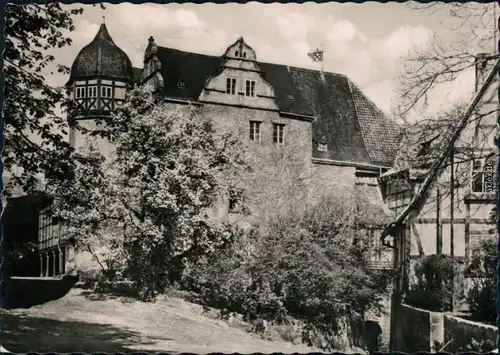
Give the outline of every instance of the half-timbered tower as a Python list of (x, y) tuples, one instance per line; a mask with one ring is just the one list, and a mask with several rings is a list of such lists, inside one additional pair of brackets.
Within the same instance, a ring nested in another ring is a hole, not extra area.
[[(79, 120), (80, 125), (88, 129), (95, 129), (102, 123), (102, 119), (122, 103), (125, 98), (126, 87), (134, 83), (134, 72), (137, 78), (138, 69), (133, 68), (128, 55), (116, 45), (111, 37), (105, 24), (102, 23), (94, 39), (78, 53), (71, 67), (70, 77), (66, 85), (70, 96), (74, 104), (73, 108), (69, 115), (68, 120)], [(44, 207), (39, 214), (39, 247), (41, 276), (51, 276), (67, 273), (68, 269), (68, 262), (74, 259), (73, 241), (67, 240), (64, 236), (63, 229), (47, 212), (48, 207)], [(70, 144), (75, 147), (79, 146), (83, 137), (77, 129), (71, 128), (69, 134)], [(101, 138), (99, 145), (101, 149), (106, 150), (112, 142), (112, 137), (110, 143)]]

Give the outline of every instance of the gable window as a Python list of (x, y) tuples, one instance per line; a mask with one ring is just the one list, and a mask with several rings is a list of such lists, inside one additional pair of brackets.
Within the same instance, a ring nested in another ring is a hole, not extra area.
[(284, 130), (285, 126), (284, 124), (280, 124), (274, 123), (273, 126), (273, 142), (277, 144), (284, 144)]
[(250, 121), (250, 126), (249, 137), (251, 141), (253, 141), (260, 142), (261, 138), (261, 132), (260, 128), (261, 126), (261, 122), (255, 121)]
[(226, 81), (226, 93), (229, 94), (234, 95), (236, 92), (236, 78), (227, 78)]
[(472, 170), (471, 189), (473, 193), (494, 193), (496, 190), (495, 163), (494, 159), (479, 159), (473, 161)]
[(108, 86), (101, 86), (101, 98), (111, 98), (112, 96), (112, 88)]
[(246, 96), (255, 96), (255, 81), (253, 80), (246, 80)]
[(241, 190), (239, 189), (234, 189), (229, 192), (229, 212), (232, 213), (237, 213), (241, 211), (241, 204), (243, 195)]
[(87, 97), (90, 98), (96, 98), (97, 96), (97, 86), (93, 85), (95, 86), (91, 86), (87, 87)]
[(327, 149), (327, 144), (323, 142), (319, 142), (321, 143), (318, 143), (317, 147), (318, 151), (322, 151), (325, 152), (329, 149)]
[(78, 99), (85, 98), (85, 87), (76, 87), (75, 90), (75, 98)]

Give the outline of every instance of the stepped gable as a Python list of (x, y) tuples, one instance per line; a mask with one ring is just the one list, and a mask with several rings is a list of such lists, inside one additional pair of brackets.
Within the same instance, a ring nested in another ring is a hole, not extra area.
[(133, 68), (130, 60), (126, 53), (117, 46), (112, 39), (104, 22), (100, 27), (98, 32), (93, 40), (80, 51), (73, 63), (71, 70), (70, 78), (67, 85), (71, 85), (74, 80), (83, 79), (88, 79), (99, 78), (121, 80), (127, 82), (132, 82), (134, 78)]
[[(317, 120), (313, 124), (313, 158), (327, 159), (346, 162), (387, 166), (392, 166), (398, 148), (399, 128), (397, 124), (389, 119), (344, 75), (275, 64), (258, 62), (264, 79), (272, 85), (275, 91), (276, 101), (281, 111), (294, 114), (316, 116)], [(158, 46), (157, 56), (161, 64), (161, 74), (164, 80), (163, 95), (167, 97), (190, 100), (197, 100), (204, 87), (206, 80), (217, 71), (225, 59), (224, 56), (212, 56), (184, 51)], [(318, 151), (314, 143), (325, 137), (329, 148), (327, 152)], [(185, 86), (179, 87), (178, 82), (183, 82)]]

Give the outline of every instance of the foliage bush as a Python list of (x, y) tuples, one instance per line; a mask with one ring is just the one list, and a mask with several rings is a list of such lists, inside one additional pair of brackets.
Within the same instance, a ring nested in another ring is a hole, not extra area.
[(414, 270), (415, 280), (410, 283), (410, 287), (405, 296), (405, 302), (410, 305), (432, 311), (450, 311), (452, 308), (452, 301), (454, 286), (454, 279), (455, 259), (447, 255), (430, 255), (424, 257), (417, 261)]
[[(52, 179), (46, 188), (54, 198), (53, 212), (65, 226), (65, 235), (75, 239), (77, 249), (90, 252), (105, 272), (118, 279), (123, 278), (133, 281), (142, 300), (153, 300), (156, 295), (175, 285), (180, 279), (186, 260), (211, 253), (231, 238), (231, 234), (224, 224), (214, 223), (210, 216), (211, 209), (223, 192), (235, 187), (234, 172), (245, 166), (243, 156), (245, 150), (231, 132), (217, 132), (211, 119), (202, 115), (196, 107), (172, 108), (157, 100), (144, 88), (136, 88), (128, 92), (125, 103), (98, 129), (90, 133), (89, 142), (72, 154), (74, 164), (71, 176), (63, 180)], [(104, 156), (93, 136), (104, 137), (115, 134), (117, 138), (113, 148)]]
[(496, 302), (496, 273), (498, 258), (498, 247), (496, 238), (492, 237), (493, 238), (481, 241), (477, 246), (472, 249), (470, 261), (465, 271), (465, 276), (469, 278), (469, 282), (471, 282), (471, 286), (468, 293), (466, 294), (466, 298), (469, 304), (470, 316), (473, 320), (495, 324), (497, 315)]
[(242, 313), (247, 321), (264, 320), (277, 324), (287, 323), (290, 318), (303, 322), (304, 326), (303, 340), (312, 345), (330, 349), (335, 347), (336, 337), (351, 325), (360, 323), (366, 309), (378, 306), (378, 302), (385, 292), (389, 279), (388, 275), (368, 268), (368, 255), (370, 245), (363, 234), (356, 230), (353, 210), (342, 200), (328, 198), (301, 215), (293, 214), (278, 217), (267, 225), (253, 228), (245, 233), (240, 232), (239, 237), (221, 251), (192, 266), (185, 275), (186, 284), (199, 294), (204, 305), (221, 309), (225, 315), (233, 312)]

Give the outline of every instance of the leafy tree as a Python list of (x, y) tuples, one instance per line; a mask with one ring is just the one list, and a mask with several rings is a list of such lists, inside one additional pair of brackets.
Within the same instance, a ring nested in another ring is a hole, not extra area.
[(8, 5), (6, 9), (6, 17), (5, 29), (6, 45), (3, 57), (5, 80), (4, 130), (5, 144), (3, 157), (6, 170), (12, 174), (13, 178), (12, 182), (27, 191), (33, 191), (36, 186), (36, 177), (48, 175), (59, 175), (70, 169), (68, 165), (71, 149), (66, 138), (68, 124), (65, 116), (60, 114), (60, 110), (65, 106), (65, 89), (51, 87), (47, 82), (46, 78), (56, 72), (66, 75), (70, 69), (57, 63), (51, 51), (56, 48), (61, 48), (71, 45), (72, 41), (67, 34), (74, 30), (73, 17), (82, 13), (83, 9), (64, 10), (58, 2), (45, 5), (34, 4), (28, 5)]
[(497, 318), (496, 299), (496, 271), (498, 259), (498, 246), (496, 238), (491, 238), (483, 241), (474, 247), (472, 250), (470, 261), (465, 271), (466, 276), (468, 277), (471, 283), (471, 288), (466, 296), (470, 309), (471, 317), (475, 320), (494, 324)]
[[(136, 88), (130, 92), (122, 108), (110, 118), (102, 130), (117, 135), (116, 146), (105, 159), (97, 149), (90, 144), (87, 149), (74, 154), (80, 162), (72, 179), (62, 182), (54, 181), (51, 188), (56, 201), (54, 212), (70, 230), (75, 239), (87, 246), (95, 246), (97, 240), (102, 240), (102, 234), (111, 235), (115, 248), (121, 246), (125, 257), (124, 275), (134, 281), (142, 299), (148, 300), (178, 281), (187, 261), (200, 255), (212, 252), (232, 236), (224, 227), (213, 222), (209, 211), (220, 201), (221, 196), (234, 184), (237, 171), (245, 166), (243, 158), (244, 150), (230, 132), (215, 132), (211, 120), (201, 114), (194, 107), (174, 108), (153, 99), (145, 89)], [(93, 132), (98, 136), (103, 132)]]
[(454, 286), (455, 258), (445, 255), (429, 255), (420, 259), (415, 266), (415, 281), (410, 287), (405, 296), (405, 302), (416, 307), (422, 308), (433, 311), (452, 311), (452, 298)]

